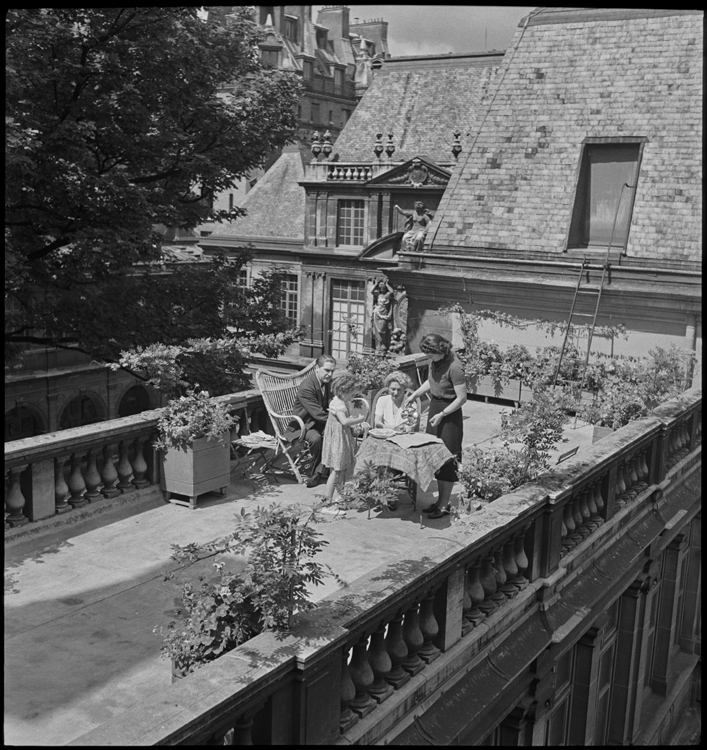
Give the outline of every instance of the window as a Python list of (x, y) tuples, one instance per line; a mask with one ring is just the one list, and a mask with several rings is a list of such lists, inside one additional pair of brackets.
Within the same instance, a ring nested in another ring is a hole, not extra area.
[(614, 670), (616, 659), (616, 648), (618, 628), (618, 609), (619, 605), (618, 600), (610, 608), (607, 614), (607, 621), (602, 642), (597, 681), (597, 692), (595, 738), (595, 744), (602, 745), (607, 744), (607, 734), (609, 723), (609, 716), (611, 708), (611, 692), (614, 681)]
[(229, 193), (229, 210), (232, 211), (234, 206), (234, 197), (233, 193)]
[(334, 112), (333, 110), (329, 110), (329, 117), (328, 122), (329, 124), (333, 124), (334, 118)]
[(334, 68), (334, 84), (338, 94), (340, 90), (343, 86), (344, 78), (344, 71), (338, 68)]
[(59, 429), (62, 430), (94, 423), (102, 420), (102, 418), (96, 405), (89, 396), (83, 395), (73, 399), (65, 408), (62, 414), (60, 421)]
[(320, 114), (320, 102), (312, 102), (311, 107), (311, 122), (315, 123), (319, 123), (321, 115)]
[(351, 110), (346, 109), (342, 109), (342, 116), (343, 124), (345, 125), (348, 121), (350, 118), (351, 114)]
[(337, 245), (362, 245), (364, 233), (364, 201), (360, 200), (339, 200), (338, 205), (337, 238)]
[(313, 74), (313, 65), (311, 61), (305, 60), (303, 64), (303, 68), (304, 78), (307, 80), (312, 80)]
[(277, 68), (278, 64), (278, 50), (273, 50), (261, 49), (261, 55), (262, 61), (264, 65)]
[(248, 288), (248, 268), (241, 268), (238, 273), (238, 287), (244, 289)]
[(299, 326), (298, 301), (298, 276), (295, 274), (287, 274), (283, 280), (283, 294), (281, 300), (281, 308), (288, 322), (293, 326)]
[(287, 17), (285, 20), (285, 37), (290, 40), (296, 42), (297, 40), (297, 28), (298, 22), (296, 18)]
[(624, 248), (628, 239), (641, 145), (640, 143), (588, 143), (584, 147), (568, 242), (570, 248), (606, 248), (611, 241), (612, 247)]
[(331, 353), (337, 360), (346, 361), (351, 353), (362, 354), (363, 346), (365, 315), (365, 282), (352, 280), (333, 280), (331, 296)]

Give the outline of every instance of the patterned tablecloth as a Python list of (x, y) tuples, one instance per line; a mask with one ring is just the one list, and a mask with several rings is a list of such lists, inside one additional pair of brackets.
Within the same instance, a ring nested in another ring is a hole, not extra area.
[(386, 466), (401, 471), (413, 480), (422, 490), (426, 490), (434, 478), (434, 475), (453, 455), (441, 441), (406, 447), (398, 445), (390, 439), (382, 439), (369, 436), (361, 444), (356, 456), (355, 473), (362, 471), (366, 463), (371, 463), (376, 466)]

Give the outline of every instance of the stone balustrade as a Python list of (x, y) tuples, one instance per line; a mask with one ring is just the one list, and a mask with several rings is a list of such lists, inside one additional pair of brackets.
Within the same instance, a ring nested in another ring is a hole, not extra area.
[[(314, 611), (295, 616), (295, 625), (289, 633), (264, 633), (170, 686), (152, 700), (72, 741), (73, 745), (135, 744), (375, 744), (414, 721), (417, 709), (473, 668), (476, 684), (489, 686), (465, 704), (465, 721), (481, 715), (516, 670), (562, 639), (581, 621), (580, 603), (599, 599), (608, 586), (626, 577), (625, 586), (636, 576), (625, 564), (645, 560), (643, 544), (671, 518), (679, 517), (693, 500), (681, 489), (689, 479), (692, 487), (701, 467), (701, 390), (694, 388), (591, 446), (572, 461), (488, 505), (461, 524), (429, 537), (424, 549), (416, 547), (324, 599)], [(612, 567), (599, 567), (592, 554), (603, 545), (612, 545)]]
[[(5, 506), (5, 526), (12, 528), (84, 507), (84, 505), (160, 483), (159, 463), (157, 453), (152, 444), (157, 435), (157, 424), (161, 408), (126, 417), (5, 443), (5, 469), (6, 483)], [(256, 389), (217, 398), (228, 404), (231, 412), (240, 418), (235, 431), (241, 433), (249, 431), (251, 426), (266, 421), (260, 417), (265, 412), (262, 398)]]

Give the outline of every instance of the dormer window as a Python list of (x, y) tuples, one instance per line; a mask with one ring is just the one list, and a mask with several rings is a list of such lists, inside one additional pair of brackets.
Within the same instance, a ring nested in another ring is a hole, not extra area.
[(303, 63), (303, 71), (305, 80), (312, 80), (313, 76), (313, 65), (311, 61), (305, 60)]
[(261, 58), (264, 65), (275, 68), (278, 67), (278, 49), (261, 49)]
[(293, 42), (297, 42), (298, 38), (297, 34), (298, 28), (298, 19), (289, 17), (285, 17), (285, 37)]

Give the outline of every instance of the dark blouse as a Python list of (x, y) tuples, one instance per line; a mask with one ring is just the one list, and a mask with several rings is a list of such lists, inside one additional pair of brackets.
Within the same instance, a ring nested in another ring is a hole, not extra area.
[(452, 352), (443, 359), (438, 362), (431, 361), (429, 369), (430, 394), (434, 397), (453, 400), (457, 396), (453, 386), (465, 384), (466, 380), (464, 373), (463, 366)]

